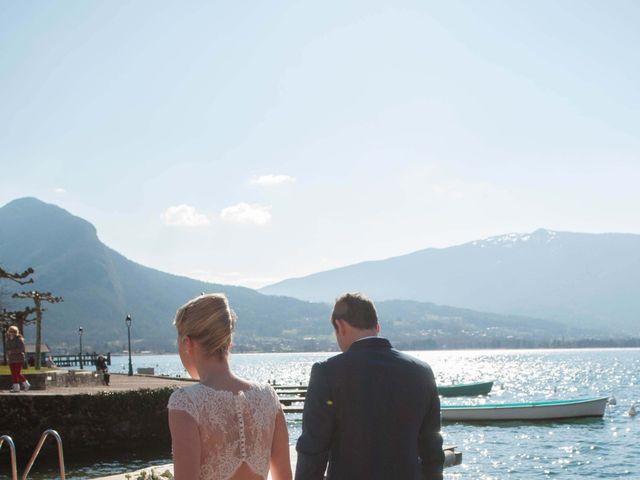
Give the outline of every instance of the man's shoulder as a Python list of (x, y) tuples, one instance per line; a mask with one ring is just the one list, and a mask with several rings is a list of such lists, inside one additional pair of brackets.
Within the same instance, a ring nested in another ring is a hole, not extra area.
[(334, 366), (339, 365), (345, 361), (345, 353), (340, 353), (323, 360), (314, 363), (313, 367), (322, 370), (334, 368)]
[(402, 361), (414, 366), (419, 369), (423, 369), (431, 371), (431, 367), (427, 362), (420, 359), (416, 357), (399, 351), (393, 348), (392, 351), (397, 358)]
[[(338, 354), (322, 361), (316, 362), (313, 366), (321, 370), (333, 370), (346, 364), (355, 363), (360, 364), (368, 358), (375, 358), (379, 359), (380, 350), (356, 350), (350, 349), (343, 353)], [(430, 365), (425, 361), (391, 347), (392, 348), (382, 349), (383, 354), (387, 361), (406, 365), (407, 368), (425, 371), (432, 372)]]
[(348, 357), (345, 352), (337, 354), (326, 359), (315, 362), (312, 366), (312, 375), (315, 371), (315, 374), (327, 377), (332, 377), (342, 370), (349, 361)]
[[(312, 368), (322, 371), (332, 371), (340, 368), (340, 367), (353, 362), (361, 363), (363, 357), (372, 356), (376, 354), (374, 352), (365, 350), (347, 350), (347, 351), (336, 355), (321, 361), (315, 362)], [(389, 362), (396, 362), (404, 364), (407, 368), (432, 373), (432, 369), (428, 363), (418, 358), (400, 351), (394, 348), (389, 348), (385, 354)]]

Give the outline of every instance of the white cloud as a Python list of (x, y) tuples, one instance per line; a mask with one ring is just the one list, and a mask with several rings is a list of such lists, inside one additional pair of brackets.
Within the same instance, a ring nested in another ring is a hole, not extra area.
[(60, 187), (58, 187), (53, 189), (54, 193), (58, 194), (59, 195), (63, 195), (67, 193), (65, 188)]
[(176, 206), (171, 206), (165, 211), (163, 216), (166, 225), (171, 226), (187, 226), (192, 227), (197, 226), (201, 226), (209, 224), (209, 219), (203, 214), (197, 212), (195, 207), (184, 204)]
[(236, 223), (262, 225), (268, 224), (271, 220), (270, 207), (257, 204), (250, 204), (243, 202), (223, 209), (220, 214), (220, 218), (224, 221)]
[(251, 178), (251, 183), (257, 185), (268, 186), (272, 186), (295, 182), (295, 178), (287, 175), (280, 175), (269, 174)]

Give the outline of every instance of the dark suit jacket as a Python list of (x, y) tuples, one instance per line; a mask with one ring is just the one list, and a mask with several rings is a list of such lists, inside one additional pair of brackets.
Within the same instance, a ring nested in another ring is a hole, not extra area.
[(426, 363), (395, 350), (385, 338), (371, 338), (354, 342), (349, 351), (313, 365), (304, 407), (302, 434), (297, 443), (298, 458), (295, 479), (300, 480), (322, 479), (328, 462), (328, 480), (413, 480), (420, 479), (441, 480), (444, 458), (440, 428), (440, 403), (432, 370)]

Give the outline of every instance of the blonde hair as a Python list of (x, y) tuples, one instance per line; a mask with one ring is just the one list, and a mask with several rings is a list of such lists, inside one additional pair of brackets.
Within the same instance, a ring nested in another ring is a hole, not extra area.
[(16, 335), (16, 336), (21, 337), (21, 335), (17, 326), (13, 325), (7, 329), (7, 333), (12, 332)]
[(235, 327), (236, 316), (230, 307), (225, 294), (203, 294), (189, 301), (177, 311), (174, 323), (177, 330), (179, 343), (187, 336), (193, 340), (198, 342), (210, 356), (217, 355), (221, 357), (228, 353), (232, 335)]

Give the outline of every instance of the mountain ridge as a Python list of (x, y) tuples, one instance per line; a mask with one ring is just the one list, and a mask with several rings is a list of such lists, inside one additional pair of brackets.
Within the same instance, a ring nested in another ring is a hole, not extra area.
[(475, 310), (531, 316), (597, 328), (603, 325), (613, 326), (620, 332), (633, 328), (640, 309), (640, 301), (634, 293), (634, 287), (640, 280), (640, 235), (616, 233), (590, 234), (539, 229), (529, 233), (500, 235), (444, 248), (429, 248), (387, 259), (363, 262), (280, 282), (259, 289), (262, 293), (286, 295), (310, 301), (325, 301), (340, 291), (352, 290), (356, 283), (375, 300), (404, 299), (465, 307)]
[[(5, 269), (18, 271), (30, 266), (35, 269), (33, 288), (64, 297), (64, 303), (47, 306), (43, 338), (59, 351), (76, 351), (78, 327), (84, 326), (83, 343), (87, 349), (120, 351), (126, 348), (125, 315), (133, 315), (132, 336), (134, 350), (175, 351), (175, 331), (171, 322), (178, 307), (201, 292), (224, 292), (239, 318), (235, 341), (236, 348), (246, 351), (335, 350), (335, 341), (328, 319), (331, 307), (330, 303), (314, 303), (283, 296), (265, 295), (249, 288), (209, 283), (160, 271), (131, 261), (101, 242), (93, 225), (57, 206), (32, 198), (15, 200), (0, 208), (0, 263)], [(512, 315), (508, 316), (422, 302), (384, 301), (377, 304), (383, 332), (401, 348), (421, 348), (511, 346), (538, 346), (557, 335), (585, 334), (575, 329), (571, 331), (556, 322)], [(12, 299), (10, 307), (23, 308), (24, 303)], [(22, 289), (13, 285), (15, 291)]]

